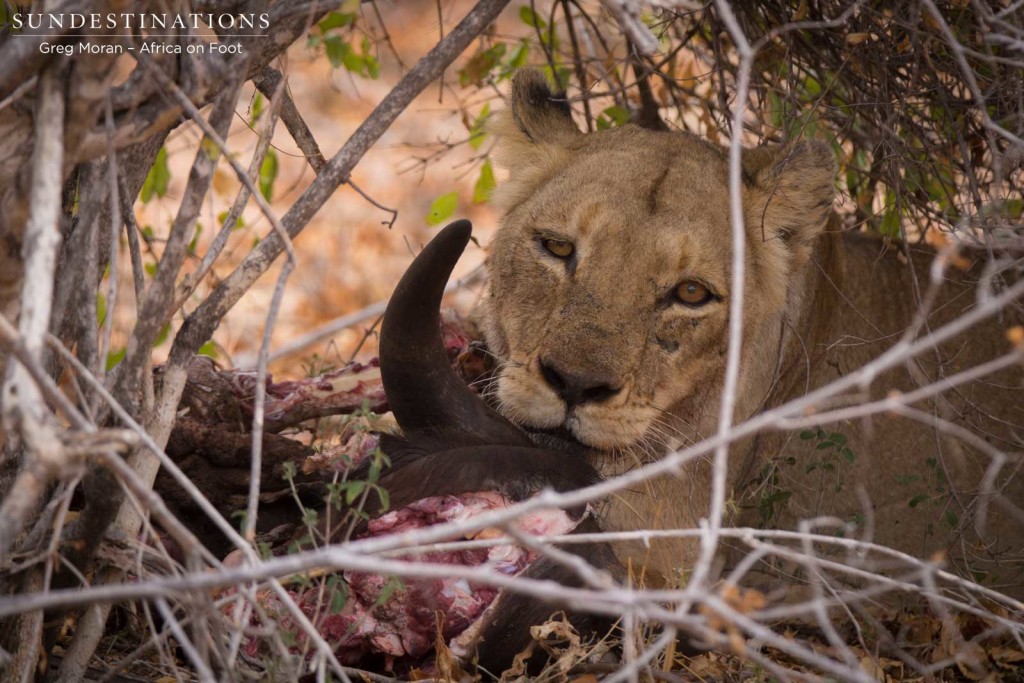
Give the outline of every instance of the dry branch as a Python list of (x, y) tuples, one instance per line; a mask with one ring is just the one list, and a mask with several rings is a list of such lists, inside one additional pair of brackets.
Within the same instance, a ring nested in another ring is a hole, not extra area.
[[(41, 359), (50, 317), (54, 274), (60, 242), (59, 215), (63, 154), (64, 105), (62, 71), (56, 66), (43, 73), (40, 82), (42, 91), (37, 116), (30, 215), (25, 230), (26, 255), (25, 267), (29, 277), (22, 290), (19, 331), (27, 352), (37, 360)], [(0, 512), (0, 562), (6, 560), (16, 533), (34, 511), (45, 486), (54, 478), (65, 474), (66, 463), (51, 420), (39, 390), (23, 367), (16, 367), (3, 387), (3, 417), (9, 435), (18, 435), (26, 448), (25, 461), (13, 485), (0, 487), (0, 491), (4, 496)], [(7, 441), (4, 457), (19, 460), (18, 442)]]

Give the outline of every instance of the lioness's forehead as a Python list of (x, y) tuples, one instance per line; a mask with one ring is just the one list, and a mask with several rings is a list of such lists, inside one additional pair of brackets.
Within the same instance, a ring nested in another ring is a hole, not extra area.
[(720, 222), (728, 220), (727, 163), (721, 151), (694, 137), (679, 133), (659, 133), (630, 127), (582, 136), (566, 157), (564, 165), (537, 189), (530, 204), (531, 217), (561, 220), (565, 227), (586, 234), (599, 230), (652, 230), (663, 232), (668, 228), (687, 232), (720, 229)]

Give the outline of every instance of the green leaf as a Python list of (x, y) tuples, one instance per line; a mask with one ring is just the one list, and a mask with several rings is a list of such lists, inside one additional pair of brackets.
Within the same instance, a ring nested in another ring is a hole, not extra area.
[[(240, 215), (231, 226), (232, 231), (244, 228), (246, 224), (243, 218)], [(229, 211), (226, 210), (219, 213), (216, 220), (223, 226), (229, 217)]]
[(332, 11), (323, 19), (318, 23), (318, 27), (322, 33), (326, 33), (332, 29), (346, 27), (352, 25), (357, 17), (355, 13)]
[(1001, 208), (1004, 215), (1011, 220), (1017, 220), (1019, 221), (1024, 213), (1024, 200), (1018, 199), (1005, 199), (1001, 204)]
[(522, 6), (519, 10), (519, 18), (529, 27), (541, 29), (545, 28), (547, 25), (546, 21), (535, 13), (530, 6)]
[(382, 487), (374, 485), (374, 487), (381, 505), (381, 512), (390, 509), (390, 499), (388, 491)]
[(278, 167), (277, 154), (273, 148), (268, 148), (259, 175), (259, 188), (262, 195), (269, 201), (272, 199), (273, 187), (275, 181), (278, 174)]
[(97, 291), (97, 324), (101, 326), (104, 324), (107, 312), (107, 304), (105, 296), (101, 293)]
[(250, 125), (253, 125), (259, 117), (263, 110), (264, 106), (265, 100), (261, 92), (257, 91), (253, 98), (251, 108)]
[(841, 451), (841, 455), (851, 464), (855, 462), (855, 456), (851, 449), (844, 447)]
[(352, 505), (365, 488), (367, 483), (363, 481), (353, 481), (348, 483), (348, 486), (346, 491), (345, 500), (347, 505)]
[(508, 67), (511, 69), (517, 69), (526, 65), (530, 49), (529, 41), (523, 40), (508, 61)]
[(481, 86), (489, 76), (492, 70), (501, 63), (507, 49), (505, 43), (497, 43), (488, 48), (479, 50), (466, 62), (463, 68), (459, 70), (459, 83), (464, 87), (472, 85)]
[(167, 154), (166, 147), (161, 147), (157, 154), (153, 165), (150, 169), (144, 182), (140, 194), (140, 198), (143, 203), (148, 203), (154, 196), (163, 197), (166, 195), (171, 176), (167, 161)]
[(157, 271), (158, 267), (157, 263), (153, 262), (148, 263), (144, 264), (144, 270), (150, 277), (154, 277)]
[(347, 602), (349, 594), (348, 584), (337, 575), (331, 577), (334, 581), (328, 580), (328, 588), (330, 595), (329, 609), (331, 614), (339, 614), (344, 608)]
[(802, 440), (810, 440), (814, 439), (816, 435), (814, 431), (809, 430), (805, 430), (800, 432), (799, 437)]
[(221, 153), (221, 148), (215, 141), (208, 137), (204, 137), (201, 141), (200, 148), (211, 162), (216, 162)]
[(810, 99), (818, 98), (822, 91), (822, 87), (819, 81), (812, 76), (808, 75), (804, 81), (804, 89), (806, 96)]
[(880, 227), (880, 231), (884, 236), (894, 238), (899, 238), (900, 234), (900, 224), (899, 213), (894, 208), (885, 210)]
[(571, 76), (570, 68), (558, 66), (553, 71), (550, 65), (543, 65), (542, 70), (550, 83), (555, 83), (557, 90), (565, 90), (568, 86)]
[(382, 589), (375, 601), (375, 606), (379, 606), (387, 602), (396, 591), (404, 591), (404, 583), (396, 576), (391, 576), (382, 588)]
[(126, 348), (122, 347), (108, 354), (106, 359), (105, 368), (107, 372), (111, 371), (114, 368), (125, 358), (126, 352)]
[(476, 203), (486, 203), (490, 198), (496, 184), (493, 168), (490, 159), (486, 160), (481, 168), (480, 174), (474, 187), (472, 202)]
[(364, 57), (358, 54), (347, 43), (343, 52), (342, 63), (345, 69), (352, 73), (359, 75), (366, 75), (366, 63)]
[[(539, 37), (541, 42), (548, 50), (552, 54), (558, 54), (560, 47), (558, 34), (553, 25), (541, 31)], [(566, 78), (563, 88), (568, 85), (568, 78)], [(568, 68), (564, 68), (566, 75), (569, 72)], [(559, 67), (560, 72), (563, 68)]]
[(499, 79), (500, 80), (507, 78), (516, 70), (526, 65), (530, 48), (529, 41), (523, 40), (507, 62)]
[(332, 67), (337, 68), (342, 67), (345, 52), (351, 48), (338, 36), (328, 36), (324, 41), (325, 46), (328, 59)]
[(202, 233), (202, 224), (197, 222), (195, 228), (193, 237), (187, 246), (187, 252), (191, 255), (195, 255), (197, 246), (198, 240)]
[(201, 346), (198, 351), (198, 355), (206, 356), (215, 359), (218, 357), (218, 353), (216, 345), (213, 341), (208, 341)]
[(887, 190), (885, 198), (885, 206), (882, 220), (879, 229), (882, 235), (894, 239), (900, 237), (900, 213), (897, 206), (895, 193), (891, 190)]
[(379, 78), (381, 71), (380, 63), (378, 59), (372, 55), (366, 54), (363, 58), (366, 66), (367, 76), (372, 79), (375, 80)]
[(847, 190), (851, 196), (856, 197), (859, 191), (862, 176), (860, 172), (852, 166), (848, 166), (845, 175)]
[(469, 143), (473, 150), (477, 150), (481, 146), (485, 139), (487, 134), (485, 126), (490, 113), (490, 103), (486, 103), (479, 114), (471, 125)]
[(458, 207), (458, 192), (450, 192), (437, 197), (431, 204), (426, 220), (429, 225), (436, 225), (444, 221), (453, 215)]
[(157, 347), (164, 343), (167, 339), (171, 330), (171, 325), (169, 321), (161, 328), (156, 338), (153, 343), (153, 348)]
[(769, 120), (772, 126), (779, 129), (783, 127), (784, 120), (783, 103), (778, 93), (774, 90), (769, 90), (767, 94), (767, 99), (769, 114)]
[(630, 112), (626, 109), (616, 104), (605, 109), (603, 112), (616, 126), (621, 126), (629, 122), (630, 116)]

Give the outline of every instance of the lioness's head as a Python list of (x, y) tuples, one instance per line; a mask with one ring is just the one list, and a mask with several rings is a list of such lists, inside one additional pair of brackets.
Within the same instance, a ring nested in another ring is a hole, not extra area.
[[(497, 117), (498, 159), (511, 173), (494, 198), (504, 215), (489, 257), (490, 285), (481, 320), (489, 346), (502, 359), (495, 391), (501, 411), (516, 422), (537, 429), (567, 429), (579, 442), (606, 450), (640, 442), (662, 442), (671, 417), (686, 419), (688, 411), (717, 411), (717, 391), (724, 371), (730, 289), (731, 242), (726, 151), (687, 133), (649, 131), (632, 125), (585, 135), (576, 128), (564, 96), (553, 94), (539, 72), (524, 69), (514, 78), (510, 108)], [(764, 347), (777, 329), (795, 277), (808, 261), (810, 242), (824, 226), (833, 196), (834, 163), (827, 145), (802, 144), (785, 148), (763, 148), (745, 151), (743, 200), (746, 229), (746, 287), (744, 363), (751, 357), (747, 348)]]

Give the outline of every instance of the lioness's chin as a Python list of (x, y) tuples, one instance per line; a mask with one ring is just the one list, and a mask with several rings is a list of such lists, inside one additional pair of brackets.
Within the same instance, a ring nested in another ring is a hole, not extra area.
[(644, 445), (650, 442), (652, 424), (654, 419), (654, 411), (644, 407), (626, 406), (612, 409), (601, 406), (595, 406), (589, 409), (585, 407), (577, 410), (575, 415), (577, 424), (569, 427), (580, 441), (592, 447), (604, 450), (622, 450)]
[(627, 448), (644, 440), (653, 420), (653, 415), (646, 409), (627, 406), (581, 405), (568, 412), (565, 403), (541, 382), (519, 369), (509, 368), (498, 377), (497, 394), (499, 411), (506, 417), (527, 429), (543, 430), (564, 429), (576, 440), (588, 447), (604, 450)]

